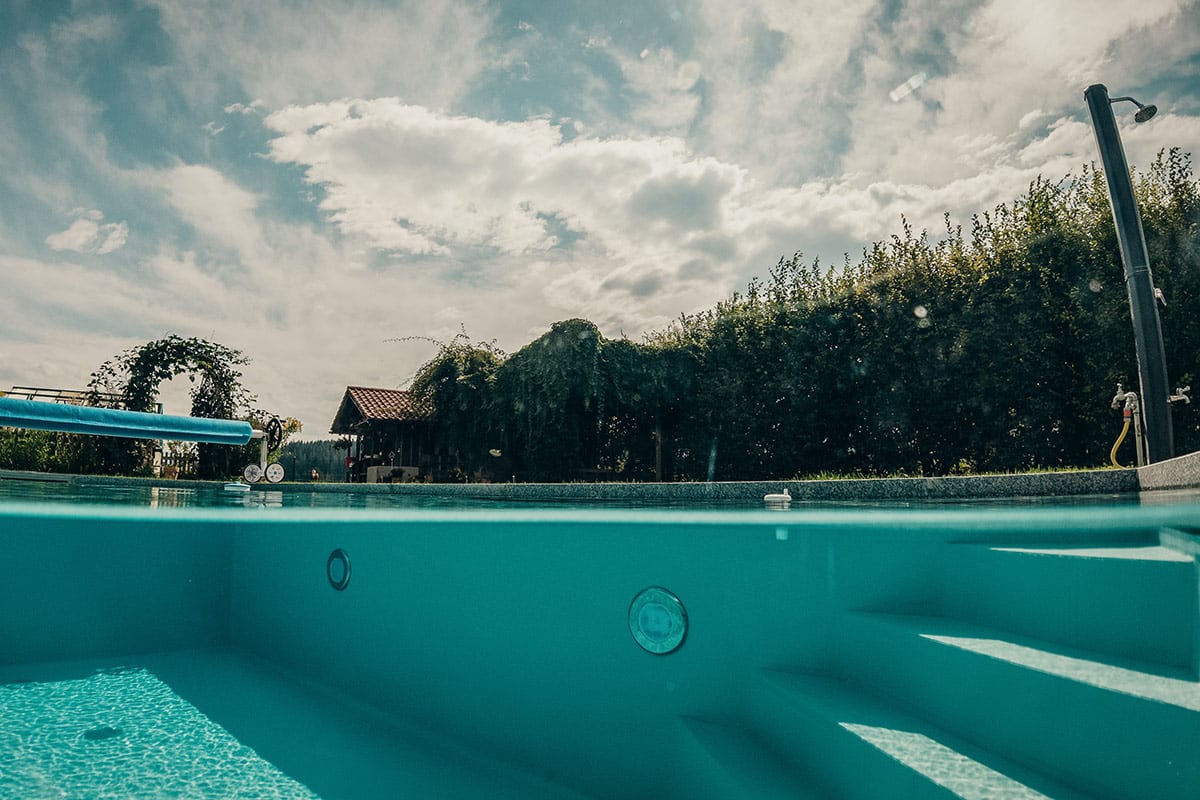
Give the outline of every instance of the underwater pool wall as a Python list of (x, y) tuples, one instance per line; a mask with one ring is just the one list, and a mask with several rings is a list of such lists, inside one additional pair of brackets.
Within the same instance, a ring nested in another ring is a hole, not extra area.
[(0, 663), (85, 659), (220, 645), (229, 641), (229, 581), (233, 531), (227, 526), (171, 521), (150, 514), (93, 510), (85, 521), (62, 510), (0, 516), (0, 536), (9, 560), (0, 589)]
[[(980, 780), (999, 793), (1031, 785), (1054, 797), (1067, 787), (1116, 796), (1186, 797), (1200, 776), (1192, 754), (1200, 744), (1200, 689), (1195, 682), (1200, 609), (1195, 559), (1158, 543), (1169, 522), (1194, 530), (1196, 512), (1132, 508), (1124, 510), (996, 511), (779, 515), (630, 514), (600, 519), (586, 512), (448, 515), (354, 522), (265, 522), (238, 528), (232, 549), (232, 638), (235, 644), (326, 684), (396, 720), (444, 735), (535, 774), (599, 796), (619, 796), (630, 787), (654, 787), (668, 797), (735, 796), (714, 788), (747, 753), (825, 773), (809, 785), (862, 797), (910, 781)], [(628, 606), (642, 588), (663, 586), (685, 605), (690, 629), (680, 650), (660, 657), (643, 651), (629, 633)], [(1037, 771), (1019, 781), (970, 759), (967, 778), (939, 774), (964, 764), (948, 728)], [(343, 591), (333, 588), (325, 572), (329, 554), (340, 548), (349, 555), (353, 576)], [(1128, 672), (1129, 658), (1155, 662), (1166, 678)]]
[[(561, 511), (429, 512), (69, 509), (0, 510), (0, 534), (13, 557), (0, 591), (1, 663), (121, 658), (217, 647), (248, 654), (400, 727), (430, 733), (534, 776), (596, 796), (651, 796), (668, 798), (815, 797), (940, 796), (945, 787), (983, 787), (993, 796), (1139, 796), (1193, 800), (1200, 775), (1200, 589), (1200, 505), (1111, 508), (810, 511), (784, 514)], [(663, 587), (685, 606), (689, 628), (681, 648), (664, 656), (645, 651), (630, 632), (630, 603), (647, 587)], [(326, 574), (331, 552), (348, 554), (351, 580), (339, 591)]]
[[(578, 514), (561, 520), (506, 517), (312, 524), (258, 524), (239, 529), (234, 541), (232, 579), (233, 639), (236, 644), (335, 687), (400, 719), (444, 734), (535, 771), (566, 769), (570, 774), (545, 776), (602, 791), (618, 766), (627, 786), (656, 784), (664, 762), (686, 763), (689, 756), (679, 752), (680, 713), (731, 713), (744, 702), (745, 673), (765, 663), (815, 659), (830, 646), (827, 543), (818, 535), (791, 535), (788, 526), (655, 521), (613, 526)], [(628, 612), (635, 595), (653, 585), (674, 593), (685, 606), (691, 628), (681, 648), (667, 656), (642, 651), (629, 631)], [(326, 576), (327, 558), (336, 547), (349, 554), (353, 577), (343, 592), (333, 589)], [(623, 762), (605, 762), (619, 741)]]

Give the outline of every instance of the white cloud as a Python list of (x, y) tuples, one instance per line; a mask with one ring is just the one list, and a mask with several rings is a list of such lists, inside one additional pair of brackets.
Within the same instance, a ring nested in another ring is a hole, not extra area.
[(543, 120), (507, 124), (440, 114), (393, 99), (322, 104), (288, 109), (269, 116), (265, 124), (281, 134), (270, 143), (272, 159), (304, 165), (308, 180), (325, 188), (322, 207), (341, 230), (377, 248), (417, 254), (447, 254), (456, 248), (486, 247), (508, 255), (544, 251), (556, 244), (547, 226), (550, 217), (620, 258), (634, 248), (666, 246), (676, 234), (719, 224), (724, 197), (740, 183), (740, 169), (690, 154), (681, 140), (664, 138), (595, 140), (581, 137), (563, 143), (558, 129)]
[[(322, 209), (349, 241), (393, 254), (402, 270), (419, 269), (411, 257), (435, 257), (466, 266), (466, 276), (488, 274), (489, 292), (521, 300), (530, 313), (588, 315), (605, 329), (636, 335), (680, 313), (709, 305), (751, 274), (760, 274), (780, 255), (799, 248), (833, 261), (895, 231), (903, 214), (916, 227), (941, 232), (943, 212), (952, 211), (957, 222), (1019, 196), (1039, 174), (1056, 180), (1093, 157), (1090, 127), (1066, 116), (1051, 124), (1040, 138), (1018, 128), (1002, 136), (962, 128), (933, 134), (941, 150), (927, 154), (928, 137), (895, 143), (883, 160), (888, 169), (848, 173), (792, 187), (765, 181), (739, 165), (694, 153), (680, 137), (564, 139), (546, 120), (502, 123), (440, 113), (391, 99), (292, 106), (267, 117), (264, 124), (279, 135), (269, 145), (273, 160), (302, 166), (309, 181), (323, 188)], [(540, 309), (518, 290), (540, 296), (547, 307)], [(904, 105), (887, 103), (886, 107), (907, 115)], [(893, 161), (906, 158), (915, 162), (909, 169)]]
[(164, 190), (170, 204), (184, 220), (217, 245), (232, 248), (243, 260), (254, 261), (261, 246), (258, 225), (253, 215), (259, 201), (253, 194), (242, 189), (215, 169), (201, 165), (186, 165), (151, 174), (151, 179)]
[(223, 110), (227, 114), (235, 114), (248, 115), (260, 112), (266, 104), (260, 99), (256, 99), (248, 104), (237, 102), (226, 105)]
[(128, 235), (128, 226), (125, 222), (102, 224), (103, 214), (96, 210), (77, 209), (72, 213), (78, 217), (66, 230), (47, 236), (44, 241), (52, 250), (105, 255), (120, 249), (125, 245)]
[[(693, 57), (702, 64), (706, 87), (706, 113), (701, 134), (705, 150), (757, 173), (767, 171), (791, 180), (806, 176), (827, 176), (839, 169), (837, 153), (844, 126), (841, 118), (847, 104), (861, 89), (861, 80), (852, 67), (851, 57), (862, 47), (865, 27), (879, 9), (872, 0), (822, 0), (803, 4), (782, 0), (760, 0), (732, 5), (722, 0), (705, 0), (700, 4)], [(911, 70), (890, 82), (882, 96), (910, 74)]]
[[(322, 435), (347, 383), (400, 385), (430, 353), (429, 343), (384, 341), (411, 335), (449, 339), (461, 329), (514, 351), (559, 319), (585, 315), (610, 335), (638, 336), (685, 312), (706, 308), (796, 248), (832, 261), (896, 230), (901, 214), (937, 235), (944, 210), (958, 220), (1018, 196), (1038, 174), (1054, 179), (1096, 157), (1081, 90), (1101, 78), (1122, 95), (1159, 75), (1181, 80), (1198, 44), (1187, 15), (1165, 0), (1101, 4), (908, 0), (885, 15), (871, 0), (702, 0), (677, 16), (678, 32), (568, 29), (535, 18), (507, 33), (494, 25), (496, 6), (472, 2), (330, 3), (284, 0), (250, 4), (153, 0), (173, 45), (143, 87), (185, 97), (193, 115), (164, 121), (160, 139), (189, 131), (175, 166), (110, 160), (106, 136), (125, 135), (79, 71), (78, 52), (114, 41), (121, 30), (98, 17), (21, 38), (10, 64), (37, 104), (0, 98), (0, 153), (9, 169), (4, 180), (37, 215), (86, 203), (48, 229), (40, 216), (24, 259), (0, 253), (0, 328), (9, 329), (0, 380), (76, 386), (106, 357), (169, 332), (213, 338), (254, 358), (245, 378), (264, 406), (302, 418), (308, 435)], [(1147, 126), (1118, 115), (1130, 161), (1141, 168), (1161, 146), (1200, 141), (1200, 118), (1159, 96), (1160, 115)], [(292, 189), (309, 190), (324, 220), (300, 223), (279, 213), (302, 195)], [(587, 36), (585, 59), (549, 59), (561, 73), (539, 73), (538, 52), (577, 53)], [(134, 222), (108, 222), (94, 206), (146, 209)], [(921, 72), (928, 78), (896, 103), (888, 95)], [(250, 160), (266, 130), (268, 162)], [(5, 213), (5, 241), (23, 220)], [(570, 107), (556, 108), (556, 92), (574, 92)], [(163, 221), (173, 216), (190, 226), (184, 234)], [(309, 187), (288, 185), (299, 171)]]
[(114, 252), (124, 247), (128, 236), (128, 227), (125, 222), (122, 222), (104, 226), (105, 234), (97, 249), (97, 253), (102, 255)]
[[(398, 94), (412, 101), (442, 107), (451, 105), (465, 90), (469, 82), (488, 66), (492, 53), (485, 39), (491, 27), (491, 12), (485, 3), (468, 0), (408, 0), (384, 5), (357, 0), (338, 4), (315, 0), (260, 0), (251, 4), (198, 3), (193, 0), (151, 0), (161, 13), (162, 24), (179, 48), (182, 69), (180, 79), (186, 81), (192, 97), (207, 104), (219, 101), (215, 95), (222, 76), (242, 86), (248, 96), (270, 108), (333, 98)], [(230, 105), (233, 111), (246, 113), (251, 106)]]
[(50, 248), (59, 251), (67, 251), (82, 252), (90, 248), (98, 237), (98, 225), (90, 219), (78, 219), (71, 224), (69, 228), (59, 233), (48, 236), (45, 241)]
[(679, 58), (671, 48), (644, 49), (635, 59), (621, 50), (609, 48), (610, 54), (621, 68), (633, 101), (632, 121), (649, 127), (653, 131), (685, 133), (700, 111), (701, 98), (694, 90), (702, 75), (702, 67), (698, 61)]

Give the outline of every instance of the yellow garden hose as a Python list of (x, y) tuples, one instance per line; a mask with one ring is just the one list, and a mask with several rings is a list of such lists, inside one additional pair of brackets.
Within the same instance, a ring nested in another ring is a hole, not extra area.
[(1119, 448), (1125, 439), (1129, 430), (1132, 418), (1130, 412), (1126, 410), (1124, 424), (1121, 433), (1113, 446), (1110, 453), (1110, 458), (1111, 462), (1114, 467), (1123, 467), (1117, 460), (1116, 454)]

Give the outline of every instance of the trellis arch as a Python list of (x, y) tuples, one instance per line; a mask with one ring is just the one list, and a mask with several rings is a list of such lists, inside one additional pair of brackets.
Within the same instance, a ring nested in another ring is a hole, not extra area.
[[(191, 416), (218, 419), (232, 419), (254, 413), (250, 406), (255, 400), (241, 384), (239, 367), (250, 361), (241, 352), (203, 339), (181, 337), (173, 334), (126, 351), (104, 363), (93, 374), (88, 388), (93, 392), (93, 403), (99, 405), (100, 392), (110, 392), (120, 397), (125, 409), (135, 411), (154, 411), (161, 382), (186, 373), (193, 384), (191, 391)], [(145, 465), (149, 456), (148, 442), (127, 441), (122, 443), (105, 442), (97, 446), (104, 452), (110, 468), (120, 473), (134, 471)], [(203, 478), (221, 478), (231, 473), (236, 451), (228, 445), (201, 444), (197, 445), (197, 476)]]
[(89, 387), (94, 393), (103, 390), (119, 394), (126, 409), (137, 411), (153, 411), (161, 382), (187, 373), (194, 386), (190, 392), (192, 416), (231, 419), (238, 411), (248, 411), (253, 399), (239, 382), (242, 374), (237, 368), (249, 360), (239, 351), (206, 340), (171, 335), (126, 351), (102, 365), (93, 375)]

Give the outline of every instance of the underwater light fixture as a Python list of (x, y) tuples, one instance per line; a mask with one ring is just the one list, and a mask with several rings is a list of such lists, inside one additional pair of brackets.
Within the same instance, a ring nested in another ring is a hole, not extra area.
[(681, 647), (688, 633), (688, 622), (686, 610), (681, 602), (674, 594), (660, 587), (649, 587), (639, 593), (630, 604), (628, 619), (631, 634), (641, 648), (655, 655), (665, 655), (673, 652)]
[(342, 548), (336, 548), (328, 557), (326, 569), (327, 577), (331, 586), (338, 591), (344, 591), (350, 582), (351, 572), (350, 560), (347, 553)]

